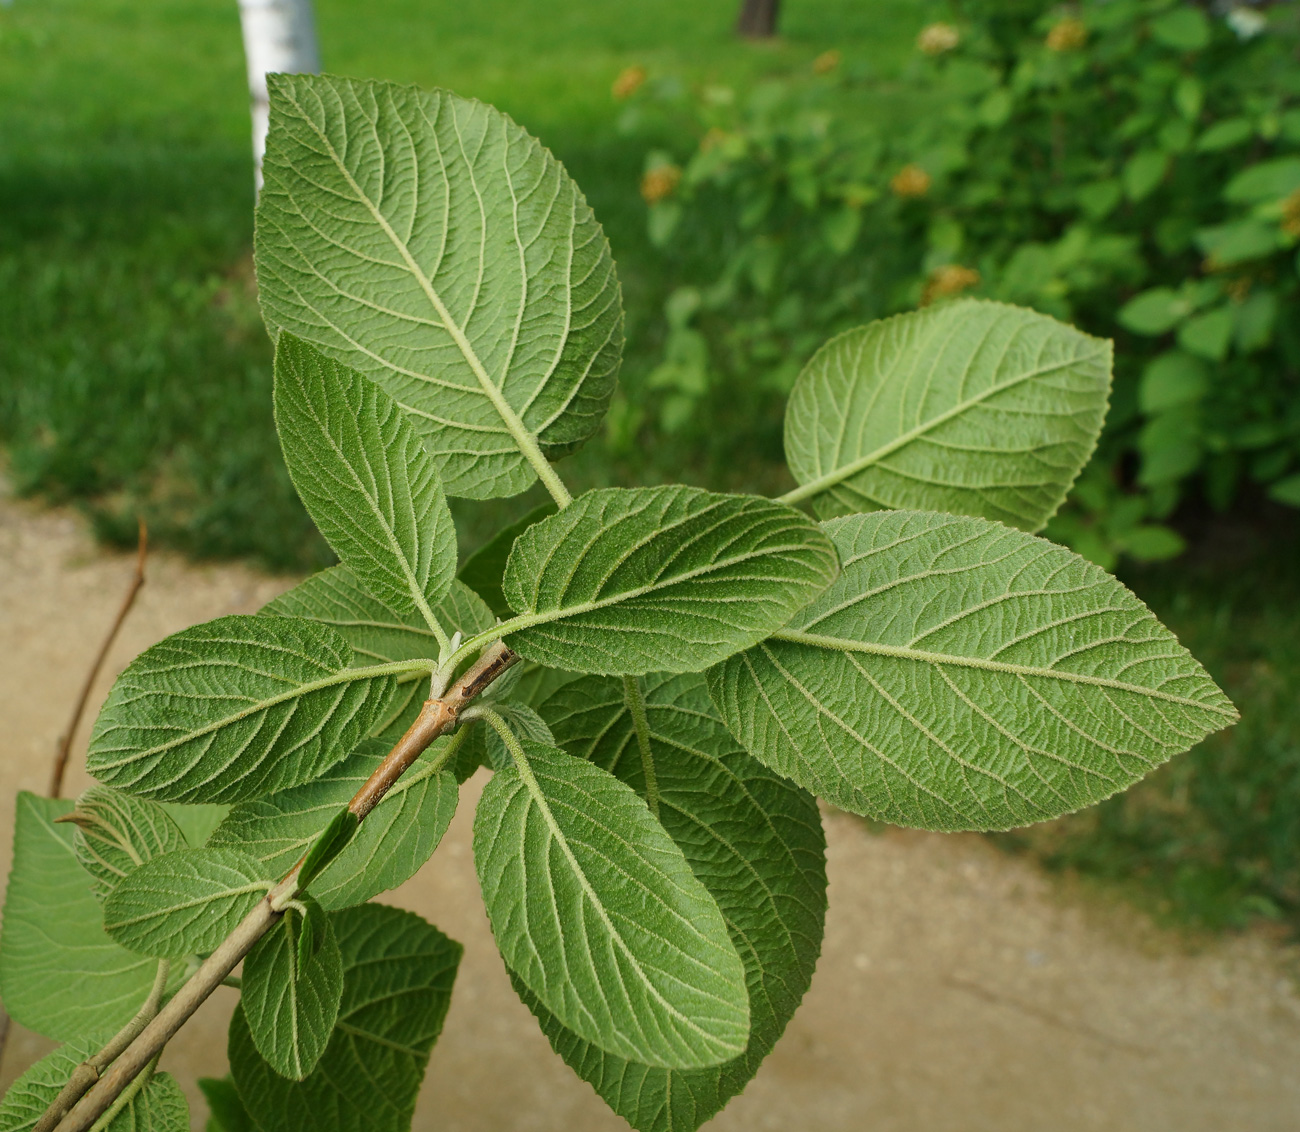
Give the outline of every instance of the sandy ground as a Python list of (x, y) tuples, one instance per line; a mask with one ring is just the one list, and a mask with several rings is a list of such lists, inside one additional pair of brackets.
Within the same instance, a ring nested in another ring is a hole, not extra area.
[[(1072, 901), (1028, 864), (1001, 855), (977, 837), (868, 832), (855, 818), (828, 813), (831, 907), (824, 953), (806, 1002), (751, 1087), (710, 1126), (719, 1130), (809, 1130), (813, 1132), (1024, 1132), (1104, 1129), (1110, 1132), (1292, 1132), (1300, 1127), (1300, 1000), (1289, 977), (1297, 958), (1259, 938), (1236, 938), (1192, 949), (1128, 911)], [(483, 916), (470, 851), (470, 824), (480, 781), (470, 781), (450, 832), (429, 867), (389, 898), (428, 917), (467, 947), (444, 1037), (433, 1055), (415, 1126), (452, 1132), (598, 1132), (626, 1127), (555, 1056), (510, 988)], [(130, 574), (130, 558), (96, 551), (77, 518), (0, 500), (0, 722), (6, 746), (0, 764), (0, 869), (9, 867), (13, 792), (45, 789), (51, 752), (81, 678)], [(146, 645), (197, 620), (254, 609), (290, 583), (237, 566), (197, 566), (156, 554), (146, 587), (92, 700), (98, 705), (113, 674)], [(235, 994), (221, 990), (168, 1049), (163, 1065), (178, 1074), (191, 1094), (196, 1129), (206, 1116), (192, 1081), (224, 1070), (224, 1029)], [(46, 1041), (15, 1026), (0, 1071), (3, 1086), (51, 1046)], [(85, 786), (83, 724), (67, 789)]]

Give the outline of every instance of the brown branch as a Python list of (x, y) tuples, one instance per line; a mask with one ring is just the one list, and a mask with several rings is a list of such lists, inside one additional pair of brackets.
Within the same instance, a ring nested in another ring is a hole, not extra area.
[(141, 516), (138, 520), (138, 543), (135, 569), (120, 608), (90, 668), (75, 704), (68, 725), (58, 741), (48, 792), (49, 797), (58, 798), (61, 793), (73, 739), (100, 670), (145, 581), (145, 567), (147, 552), (147, 527)]
[[(297, 892), (301, 861), (263, 898), (113, 1062), (111, 1069), (94, 1083), (55, 1127), (55, 1132), (85, 1132), (100, 1118), (136, 1076), (144, 1071), (174, 1035), (235, 968), (257, 941), (280, 920), (285, 905)], [(359, 821), (369, 814), (404, 772), (433, 741), (455, 725), (461, 709), (518, 660), (517, 656), (499, 640), (484, 651), (477, 662), (440, 698), (427, 700), (419, 716), (348, 805)]]

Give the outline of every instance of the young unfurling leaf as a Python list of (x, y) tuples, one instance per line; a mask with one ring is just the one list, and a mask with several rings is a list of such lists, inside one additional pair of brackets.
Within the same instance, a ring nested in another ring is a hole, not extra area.
[(77, 859), (92, 877), (92, 890), (102, 901), (122, 878), (149, 859), (188, 846), (180, 828), (160, 805), (96, 785), (80, 795), (72, 812), (55, 820), (75, 825), (74, 844)]

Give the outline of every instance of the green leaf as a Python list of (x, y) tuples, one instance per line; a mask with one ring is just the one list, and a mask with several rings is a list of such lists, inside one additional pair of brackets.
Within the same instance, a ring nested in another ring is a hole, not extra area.
[(127, 949), (159, 958), (178, 958), (212, 951), (274, 886), (258, 860), (248, 854), (226, 849), (209, 847), (177, 851), (143, 864), (118, 883), (104, 905), (104, 926), (108, 935)]
[(502, 581), (510, 551), (517, 537), (536, 522), (555, 513), (557, 509), (554, 503), (549, 502), (533, 509), (516, 522), (507, 525), (465, 560), (456, 576), (484, 600), (494, 614), (502, 618), (509, 617), (511, 612), (502, 589)]
[(836, 805), (897, 824), (932, 829), (1004, 829), (1058, 816), (1110, 796), (1211, 732), (1233, 723), (1238, 714), (1201, 667), (1138, 599), (1104, 571), (1060, 546), (985, 521), (927, 513), (897, 512), (834, 520), (826, 525), (846, 565), (840, 580), (771, 639), (709, 672), (709, 690), (727, 725), (753, 755)]
[[(456, 780), (448, 770), (436, 770), (433, 760), (440, 758), (454, 737), (439, 739), (404, 775), (363, 822), (345, 849), (310, 883), (310, 894), (329, 911), (362, 902), (409, 879), (433, 853), (454, 815), (458, 793)], [(387, 755), (386, 746), (370, 741), (316, 780), (265, 799), (237, 805), (211, 838), (210, 845), (238, 848), (260, 860), (267, 875), (282, 876), (299, 860)]]
[(554, 156), (500, 111), (446, 92), (318, 75), (277, 75), (270, 79), (271, 115), (256, 228), (255, 255), (263, 313), (273, 334), (286, 329), (376, 381), (395, 399), (427, 441), (448, 495), (482, 498), (516, 494), (548, 471), (542, 453), (563, 454), (594, 433), (612, 395), (622, 347), (622, 314), (619, 287), (607, 241), (584, 198)]
[(1178, 405), (1199, 401), (1208, 389), (1209, 377), (1207, 368), (1201, 360), (1182, 351), (1172, 350), (1161, 354), (1148, 364), (1143, 371), (1139, 387), (1139, 404), (1144, 413), (1153, 413)]
[(1200, 50), (1210, 43), (1210, 25), (1203, 11), (1195, 7), (1179, 6), (1151, 20), (1149, 27), (1152, 35), (1158, 42), (1175, 50), (1184, 52)]
[[(522, 703), (506, 702), (486, 705), (498, 714), (517, 738), (530, 740), (544, 746), (553, 747), (557, 745), (547, 723), (532, 707)], [(484, 742), (484, 762), (495, 769), (505, 769), (513, 766), (513, 759), (500, 736), (492, 726), (484, 724), (481, 732)]]
[(1283, 478), (1273, 483), (1268, 490), (1269, 497), (1278, 502), (1293, 507), (1300, 508), (1300, 473)]
[(208, 1105), (210, 1114), (206, 1132), (257, 1132), (257, 1127), (239, 1095), (232, 1078), (228, 1075), (222, 1078), (198, 1078), (197, 1083)]
[(1141, 335), (1154, 336), (1167, 332), (1192, 311), (1193, 307), (1189, 300), (1170, 288), (1158, 287), (1141, 293), (1124, 305), (1118, 313), (1118, 321), (1126, 328)]
[(1195, 235), (1197, 247), (1213, 260), (1216, 269), (1227, 267), (1272, 255), (1281, 245), (1282, 232), (1276, 224), (1268, 224), (1256, 219), (1248, 218), (1223, 225), (1199, 229)]
[(187, 847), (187, 843), (179, 827), (158, 804), (126, 795), (106, 787), (94, 786), (83, 793), (70, 813), (55, 820), (76, 826), (73, 841), (76, 858), (92, 878), (91, 889), (101, 901), (105, 898), (122, 878), (149, 859)]
[(439, 626), (432, 608), (447, 593), (456, 570), (457, 551), (455, 528), (436, 469), (408, 418), (378, 385), (288, 333), (280, 335), (275, 354), (275, 419), (289, 474), (311, 517), (352, 574), (384, 604), (403, 615), (417, 615), (436, 632)]
[(1198, 314), (1179, 327), (1177, 338), (1179, 345), (1188, 352), (1213, 361), (1221, 361), (1226, 357), (1231, 341), (1234, 323), (1233, 307), (1225, 304), (1210, 311)]
[(516, 629), (507, 623), (507, 642), (521, 655), (553, 667), (588, 673), (641, 673), (654, 670), (696, 671), (766, 636), (826, 586), (838, 569), (832, 546), (811, 521), (791, 507), (750, 496), (716, 494), (682, 486), (588, 491), (560, 513), (535, 524), (518, 537), (509, 559), (503, 585), (506, 598), (519, 616)]
[[(436, 656), (440, 648), (433, 633), (421, 617), (401, 615), (367, 593), (347, 568), (340, 566), (321, 571), (262, 607), (261, 614), (302, 617), (319, 621), (338, 631), (353, 648), (358, 661), (368, 664), (380, 664)], [(440, 624), (450, 632), (460, 631), (466, 638), (493, 626), (496, 618), (483, 601), (462, 582), (456, 580), (434, 612)], [(415, 717), (428, 694), (428, 683), (423, 674), (399, 679), (388, 702), (371, 728), (371, 733), (396, 741)]]
[(220, 823), (229, 811), (230, 806), (222, 804), (204, 804), (186, 805), (174, 803), (161, 803), (162, 808), (180, 828), (189, 847), (198, 848), (203, 846), (212, 832)]
[[(68, 1081), (78, 1065), (104, 1045), (112, 1032), (104, 1032), (101, 1040), (79, 1037), (60, 1047), (34, 1064), (12, 1084), (0, 1103), (0, 1132), (26, 1132), (34, 1126)], [(103, 1128), (103, 1132), (189, 1132), (189, 1109), (183, 1093), (173, 1077), (166, 1073), (155, 1073), (148, 1081)]]
[(281, 1076), (301, 1081), (314, 1069), (330, 1039), (339, 1010), (345, 980), (341, 954), (328, 918), (320, 913), (321, 932), (314, 948), (301, 946), (309, 917), (291, 908), (277, 927), (257, 942), (244, 961), (240, 1001), (251, 1039), (259, 1053)]
[[(116, 680), (91, 734), (88, 768), (100, 781), (139, 796), (172, 801), (230, 802), (253, 798), (309, 780), (333, 764), (368, 733), (392, 694), (397, 666), (353, 669), (353, 650), (335, 630), (300, 618), (257, 616), (226, 616), (172, 635), (143, 653)], [(421, 671), (419, 663), (409, 662), (410, 672)]]
[(1208, 127), (1197, 140), (1196, 149), (1202, 152), (1215, 152), (1235, 147), (1251, 139), (1254, 135), (1254, 126), (1248, 118), (1235, 117), (1219, 121)]
[(782, 1033), (808, 987), (821, 946), (826, 906), (825, 841), (815, 800), (801, 788), (770, 771), (741, 750), (719, 720), (699, 675), (653, 676), (643, 681), (649, 751), (642, 751), (621, 682), (589, 676), (567, 685), (545, 703), (545, 714), (566, 749), (614, 773), (643, 797), (654, 797), (661, 823), (683, 852), (694, 873), (718, 903), (733, 942), (744, 963), (751, 1015), (751, 1036), (744, 1054), (718, 1067), (690, 1070), (653, 1068), (609, 1055), (565, 1029), (515, 980), (555, 1049), (620, 1115), (641, 1132), (689, 1132), (714, 1115), (749, 1082)]
[(628, 1059), (670, 1069), (715, 1065), (743, 1053), (749, 1038), (749, 1013), (744, 971), (716, 903), (641, 798), (607, 771), (554, 749), (523, 739), (526, 761), (494, 775), (482, 794), (474, 824), (474, 855), (490, 923), (505, 963), (562, 1025), (604, 1050)]
[(355, 835), (359, 826), (359, 819), (347, 804), (330, 819), (325, 828), (309, 848), (299, 873), (298, 884), (305, 889), (343, 851)]
[(809, 498), (821, 517), (887, 508), (918, 507), (991, 517), (1028, 530), (1040, 528), (1059, 506), (1095, 446), (1106, 409), (1111, 373), (1111, 346), (1035, 312), (985, 301), (967, 299), (876, 322), (833, 338), (808, 363), (792, 390), (785, 423), (785, 456), (800, 487), (783, 498), (790, 502)]
[(111, 1034), (134, 1015), (153, 986), (158, 963), (126, 952), (104, 933), (102, 907), (91, 891), (91, 879), (75, 859), (73, 827), (54, 823), (55, 819), (73, 810), (72, 801), (45, 799), (24, 791), (17, 795), (13, 855), (0, 936), (0, 995), (9, 1014), (19, 1024), (55, 1040), (70, 1040), (101, 1029)]
[(462, 947), (412, 913), (379, 905), (366, 905), (330, 915), (342, 960), (343, 992), (337, 1020), (327, 1048), (310, 1076), (298, 1083), (281, 1076), (257, 1053), (242, 1006), (236, 1010), (231, 1022), (229, 1048), (231, 1068), (241, 1099), (264, 1132), (407, 1132), (430, 1052), (443, 1026)]
[(1225, 200), (1236, 203), (1256, 203), (1284, 198), (1300, 188), (1300, 156), (1285, 156), (1251, 165), (1234, 176), (1225, 187), (1223, 193)]

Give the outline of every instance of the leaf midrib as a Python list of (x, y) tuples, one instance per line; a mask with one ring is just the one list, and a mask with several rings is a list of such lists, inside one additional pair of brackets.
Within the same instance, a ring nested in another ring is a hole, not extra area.
[(1091, 355), (1077, 357), (1047, 366), (1029, 370), (1010, 381), (991, 386), (980, 393), (921, 423), (872, 452), (821, 476), (779, 497), (777, 501), (793, 504), (816, 496), (864, 470), (933, 429), (992, 397), (1025, 382), (1069, 367), (1094, 361), (1106, 354), (1103, 348)]
[(874, 642), (852, 640), (791, 630), (780, 630), (770, 635), (770, 639), (842, 652), (855, 652), (931, 664), (935, 666), (947, 665), (965, 667), (1025, 677), (1046, 678), (1122, 691), (1215, 713), (1234, 722), (1238, 717), (1236, 710), (1120, 680), (1055, 669), (1015, 664), (982, 658), (940, 653)]

